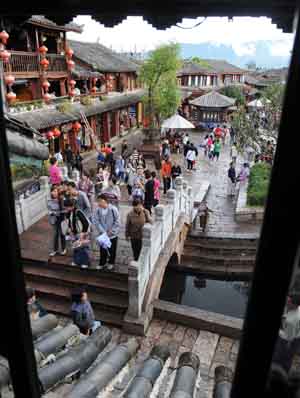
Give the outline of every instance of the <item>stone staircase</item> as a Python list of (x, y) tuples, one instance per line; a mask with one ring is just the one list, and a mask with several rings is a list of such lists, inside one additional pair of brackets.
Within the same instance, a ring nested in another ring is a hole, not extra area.
[(171, 264), (177, 269), (185, 272), (197, 274), (205, 274), (214, 277), (250, 277), (255, 263), (255, 258), (258, 240), (256, 237), (248, 236), (243, 237), (241, 236), (223, 237), (216, 235), (206, 235), (198, 231), (194, 231), (189, 234), (185, 243), (183, 254), (181, 258), (180, 264)]
[(40, 301), (49, 312), (66, 316), (70, 316), (71, 298), (71, 290), (77, 287), (85, 286), (94, 309), (96, 317), (107, 324), (121, 327), (123, 324), (123, 319), (128, 307), (128, 275), (125, 270), (120, 268), (113, 272), (101, 271), (90, 269), (83, 269), (66, 264), (28, 260), (23, 260), (24, 271), (26, 283), (26, 286), (34, 288)]

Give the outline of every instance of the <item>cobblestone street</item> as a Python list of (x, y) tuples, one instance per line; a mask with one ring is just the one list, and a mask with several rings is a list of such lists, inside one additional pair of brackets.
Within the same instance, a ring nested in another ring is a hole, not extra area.
[[(202, 148), (198, 148), (203, 138), (203, 134), (193, 133), (190, 136), (191, 141), (196, 145), (199, 152), (196, 166), (197, 170), (190, 173), (185, 170), (183, 175), (185, 180), (187, 180), (193, 189), (197, 189), (203, 180), (207, 180), (211, 183), (211, 187), (207, 197), (208, 206), (214, 212), (210, 214), (207, 232), (208, 236), (212, 234), (224, 237), (231, 235), (245, 235), (249, 234), (258, 235), (260, 227), (256, 225), (246, 224), (237, 224), (234, 218), (234, 213), (236, 198), (233, 200), (227, 196), (227, 171), (229, 167), (230, 159), (230, 146), (228, 142), (222, 148), (219, 160), (210, 160), (205, 156)], [(242, 158), (238, 158), (236, 173), (238, 173), (243, 162)], [(171, 156), (175, 158), (183, 165), (183, 155)]]

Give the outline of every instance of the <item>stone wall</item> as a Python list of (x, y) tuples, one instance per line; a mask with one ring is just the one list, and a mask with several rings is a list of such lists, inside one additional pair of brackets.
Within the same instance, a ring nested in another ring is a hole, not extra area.
[(264, 213), (264, 207), (253, 207), (247, 206), (247, 194), (248, 182), (244, 183), (239, 183), (235, 213), (235, 218), (237, 222), (254, 223), (260, 224), (262, 222)]
[[(15, 211), (18, 231), (19, 235), (25, 231), (42, 218), (48, 213), (48, 208), (47, 204), (50, 193), (50, 189), (49, 178), (46, 176), (44, 176), (39, 178), (40, 186), (40, 190), (27, 198), (22, 197), (22, 196), (15, 200)], [(79, 182), (79, 173), (77, 170), (73, 170), (72, 178), (75, 182)], [(68, 179), (67, 168), (62, 166), (61, 168), (63, 179)]]
[(42, 218), (48, 213), (47, 202), (49, 197), (50, 189), (48, 181), (48, 177), (44, 176), (39, 178), (40, 184), (40, 190), (27, 198), (21, 197), (15, 201), (15, 210), (18, 232), (20, 234), (25, 231)]

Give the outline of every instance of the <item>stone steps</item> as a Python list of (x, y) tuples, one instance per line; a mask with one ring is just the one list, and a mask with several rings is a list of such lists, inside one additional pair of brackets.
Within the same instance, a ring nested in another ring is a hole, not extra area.
[(128, 307), (128, 277), (127, 273), (102, 271), (90, 269), (83, 269), (66, 264), (48, 263), (40, 263), (33, 261), (24, 261), (24, 270), (26, 285), (35, 289), (39, 298), (44, 301), (48, 311), (68, 316), (70, 315), (71, 297), (70, 299), (71, 291), (75, 288), (85, 286), (99, 320), (118, 326), (122, 326), (124, 317)]
[(199, 266), (204, 265), (202, 266), (212, 265), (225, 267), (246, 266), (254, 266), (255, 260), (255, 256), (244, 256), (240, 254), (227, 256), (221, 255), (207, 255), (187, 254), (185, 252), (181, 258), (181, 266), (192, 266), (196, 267), (199, 263)]
[(256, 253), (256, 249), (249, 246), (245, 246), (239, 247), (238, 245), (234, 246), (230, 246), (222, 245), (219, 246), (206, 244), (199, 243), (187, 241), (184, 247), (184, 255), (190, 255), (211, 256), (215, 255), (222, 256), (239, 257), (245, 256), (255, 258)]

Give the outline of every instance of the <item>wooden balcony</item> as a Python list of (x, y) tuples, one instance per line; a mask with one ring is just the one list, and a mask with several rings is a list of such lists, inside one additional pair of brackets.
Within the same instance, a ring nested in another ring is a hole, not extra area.
[[(12, 73), (15, 77), (20, 78), (38, 78), (41, 73), (40, 60), (40, 56), (38, 53), (28, 52), (14, 51), (10, 51), (11, 55), (9, 62), (4, 64), (4, 72), (8, 73)], [(57, 54), (47, 54), (47, 58), (49, 62), (49, 66), (47, 72), (48, 77), (62, 77), (66, 76), (68, 71), (65, 56)]]

